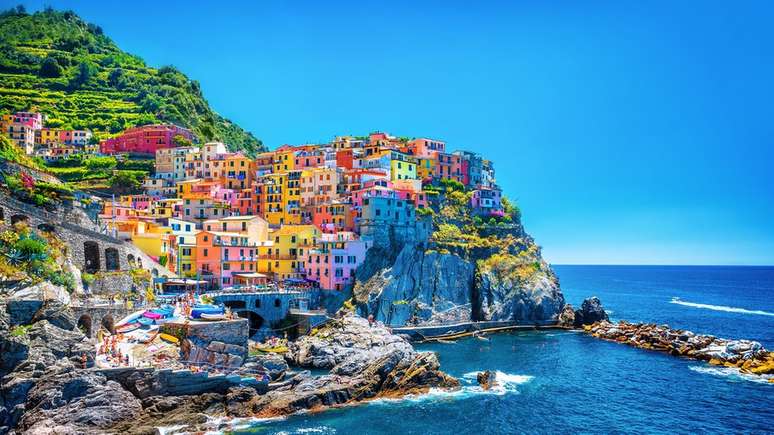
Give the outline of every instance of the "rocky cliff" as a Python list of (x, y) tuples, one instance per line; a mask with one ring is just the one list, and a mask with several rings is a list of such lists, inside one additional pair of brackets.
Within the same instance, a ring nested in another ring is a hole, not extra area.
[[(317, 329), (316, 333), (291, 344), (287, 362), (277, 355), (248, 356), (240, 369), (227, 376), (177, 371), (129, 368), (102, 372), (91, 369), (95, 355), (95, 344), (80, 331), (70, 308), (58, 301), (38, 301), (34, 310), (20, 310), (15, 298), (18, 291), (0, 287), (0, 433), (61, 434), (106, 433), (157, 433), (156, 427), (174, 425), (194, 432), (219, 429), (211, 426), (214, 417), (226, 418), (285, 415), (304, 410), (319, 410), (331, 406), (362, 401), (377, 397), (395, 397), (426, 392), (431, 388), (457, 388), (459, 383), (441, 371), (433, 353), (416, 352), (404, 338), (394, 335), (384, 326), (351, 315), (331, 321)], [(330, 375), (314, 376), (308, 371), (291, 372), (288, 363), (297, 368), (313, 367), (330, 369)], [(232, 379), (240, 380), (241, 385), (233, 386)]]
[[(374, 238), (376, 245), (369, 252), (365, 262), (358, 270), (353, 293), (354, 301), (363, 315), (374, 315), (376, 319), (393, 326), (438, 324), (466, 321), (504, 320), (535, 324), (554, 323), (565, 303), (558, 280), (548, 264), (542, 258), (539, 248), (521, 225), (518, 212), (511, 209), (507, 217), (485, 221), (475, 217), (469, 206), (469, 194), (457, 190), (438, 193), (432, 201), (429, 216), (431, 231), (414, 231), (411, 237), (395, 237), (393, 229), (386, 225)], [(424, 225), (421, 218), (418, 225)]]

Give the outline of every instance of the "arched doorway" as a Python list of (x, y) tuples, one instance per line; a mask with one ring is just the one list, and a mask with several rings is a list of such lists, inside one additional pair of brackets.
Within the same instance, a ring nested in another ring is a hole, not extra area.
[(88, 273), (94, 273), (100, 270), (100, 256), (99, 247), (97, 243), (93, 241), (85, 241), (84, 244), (84, 270)]
[(116, 271), (120, 269), (119, 256), (118, 249), (110, 247), (105, 249), (105, 264), (106, 270), (111, 271)]
[(101, 327), (105, 328), (108, 331), (112, 334), (116, 333), (115, 332), (114, 319), (109, 313), (102, 318), (101, 323)]
[(128, 266), (129, 268), (133, 268), (135, 265), (135, 257), (131, 253), (127, 255), (127, 260)]
[(22, 222), (29, 222), (29, 218), (27, 215), (21, 214), (15, 214), (11, 216), (11, 224), (14, 225), (17, 223)]
[(264, 325), (264, 320), (261, 316), (256, 313), (252, 311), (238, 311), (237, 315), (242, 318), (248, 319), (250, 332), (250, 336), (254, 334)]
[(91, 338), (93, 337), (92, 332), (93, 334), (92, 327), (92, 320), (91, 316), (87, 314), (82, 314), (84, 315), (80, 316), (77, 322), (77, 326), (87, 337)]

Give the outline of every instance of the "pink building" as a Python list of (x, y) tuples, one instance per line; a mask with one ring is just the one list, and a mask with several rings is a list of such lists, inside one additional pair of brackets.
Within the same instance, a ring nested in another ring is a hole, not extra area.
[(501, 192), (499, 189), (487, 188), (482, 187), (473, 191), (471, 199), (471, 206), (476, 214), (486, 216), (502, 216), (504, 212), (501, 202)]
[(409, 152), (415, 156), (425, 158), (435, 158), (438, 153), (445, 153), (446, 142), (425, 138), (419, 138), (408, 142), (407, 147)]
[(463, 174), (462, 161), (461, 157), (457, 155), (440, 152), (438, 154), (438, 160), (435, 169), (435, 179), (450, 179), (463, 183)]
[(371, 242), (357, 239), (355, 234), (348, 232), (341, 232), (332, 234), (322, 234), (321, 238), (317, 243), (317, 248), (306, 251), (305, 260), (307, 279), (318, 283), (320, 288), (328, 290), (336, 290), (340, 291), (353, 282), (356, 269), (364, 260)]
[(353, 205), (358, 207), (362, 206), (364, 198), (375, 197), (380, 197), (398, 199), (398, 194), (392, 187), (392, 183), (386, 180), (372, 180), (363, 184), (362, 188), (351, 192), (351, 201)]
[(13, 115), (13, 122), (23, 124), (29, 127), (34, 130), (38, 130), (42, 129), (43, 125), (43, 118), (41, 113), (33, 112), (18, 112)]
[(131, 128), (126, 130), (119, 136), (105, 140), (100, 143), (100, 149), (103, 154), (128, 153), (150, 154), (155, 155), (157, 149), (175, 147), (174, 138), (179, 135), (189, 140), (194, 141), (194, 135), (190, 130), (171, 124), (162, 124), (160, 125), (149, 125)]

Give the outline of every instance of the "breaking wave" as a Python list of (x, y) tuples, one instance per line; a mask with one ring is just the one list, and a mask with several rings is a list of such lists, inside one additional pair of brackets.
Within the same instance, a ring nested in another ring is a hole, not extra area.
[(684, 301), (677, 297), (673, 297), (670, 303), (691, 307), (696, 308), (733, 313), (748, 314), (770, 316), (774, 316), (774, 313), (760, 310), (750, 310), (742, 308), (726, 306), (705, 304)]
[(754, 375), (742, 373), (737, 368), (724, 367), (702, 366), (688, 366), (689, 369), (695, 372), (721, 377), (738, 380), (743, 380), (757, 383), (773, 385), (768, 380), (773, 377), (769, 375)]

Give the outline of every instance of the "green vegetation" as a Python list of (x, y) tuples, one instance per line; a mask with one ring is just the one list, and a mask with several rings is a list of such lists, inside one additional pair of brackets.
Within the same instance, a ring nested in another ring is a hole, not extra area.
[(0, 281), (9, 280), (21, 280), (36, 283), (46, 280), (56, 285), (62, 286), (69, 291), (74, 291), (75, 283), (73, 276), (62, 268), (66, 254), (67, 249), (66, 245), (52, 234), (35, 232), (23, 223), (17, 223), (12, 230), (6, 230), (0, 233)]
[(20, 148), (6, 136), (0, 134), (0, 161), (8, 161), (17, 163), (33, 169), (40, 169), (41, 167), (38, 161), (31, 158)]
[(170, 122), (192, 129), (201, 140), (221, 140), (236, 150), (243, 150), (251, 154), (264, 150), (262, 143), (251, 134), (213, 111), (203, 96), (198, 82), (190, 79), (173, 67), (151, 68), (140, 58), (122, 51), (98, 26), (87, 23), (71, 11), (61, 12), (48, 9), (31, 15), (17, 8), (0, 14), (0, 111), (38, 110), (48, 115), (47, 126), (57, 128), (91, 129), (101, 137), (117, 133), (129, 127), (160, 122)]
[(13, 327), (10, 331), (10, 335), (13, 337), (19, 337), (26, 336), (29, 330), (30, 328), (31, 330), (32, 325), (18, 325)]
[(22, 171), (17, 174), (11, 173), (1, 173), (2, 183), (14, 197), (22, 201), (40, 206), (53, 206), (55, 202), (74, 199), (73, 192), (71, 188), (63, 184), (55, 184), (36, 180), (29, 174)]

